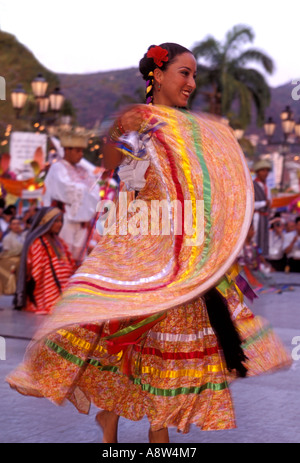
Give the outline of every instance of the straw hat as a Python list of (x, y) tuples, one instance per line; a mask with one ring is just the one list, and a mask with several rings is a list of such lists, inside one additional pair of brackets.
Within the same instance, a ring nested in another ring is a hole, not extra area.
[(253, 169), (255, 171), (253, 172), (258, 172), (258, 171), (263, 169), (267, 169), (271, 171), (272, 169), (272, 164), (267, 160), (259, 160), (261, 161), (256, 162)]
[(84, 149), (87, 148), (89, 139), (92, 135), (91, 131), (89, 131), (82, 127), (76, 127), (75, 129), (63, 130), (61, 130), (58, 134), (62, 147), (67, 148), (80, 148)]

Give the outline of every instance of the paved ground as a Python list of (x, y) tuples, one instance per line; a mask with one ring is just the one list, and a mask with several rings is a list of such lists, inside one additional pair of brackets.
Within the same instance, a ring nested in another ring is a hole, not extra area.
[[(24, 397), (11, 390), (4, 380), (5, 376), (22, 360), (27, 343), (26, 338), (30, 338), (43, 318), (39, 316), (11, 310), (11, 298), (1, 296), (0, 301), (0, 335), (5, 338), (6, 348), (6, 360), (0, 360), (0, 443), (101, 443), (101, 432), (93, 421), (97, 410), (93, 408), (89, 416), (80, 415), (71, 404), (62, 407), (57, 407), (43, 399)], [(235, 403), (238, 429), (224, 432), (202, 432), (193, 426), (189, 435), (182, 435), (170, 430), (171, 442), (176, 443), (300, 443), (300, 358), (289, 371), (281, 371), (271, 375), (237, 381), (231, 386)], [(298, 353), (300, 357), (300, 351), (292, 343), (293, 339), (300, 335), (300, 275), (292, 275), (276, 274), (277, 281), (295, 284), (295, 291), (281, 294), (263, 294), (252, 307), (254, 312), (263, 316), (270, 321), (290, 352)], [(119, 443), (147, 443), (148, 420), (135, 423), (120, 419)], [(3, 354), (0, 349), (0, 359)]]

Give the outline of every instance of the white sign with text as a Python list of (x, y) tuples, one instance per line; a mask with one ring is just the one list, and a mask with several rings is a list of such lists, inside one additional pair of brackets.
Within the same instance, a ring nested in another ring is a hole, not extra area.
[(16, 173), (25, 173), (28, 169), (29, 162), (34, 160), (39, 163), (44, 163), (46, 158), (47, 140), (47, 135), (43, 134), (37, 134), (29, 132), (14, 132), (11, 134), (10, 149), (10, 154), (11, 158), (10, 163), (10, 170)]

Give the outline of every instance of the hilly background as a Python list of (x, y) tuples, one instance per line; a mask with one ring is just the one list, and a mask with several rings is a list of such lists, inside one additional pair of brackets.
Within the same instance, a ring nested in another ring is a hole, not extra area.
[[(10, 100), (10, 94), (17, 84), (22, 83), (25, 90), (31, 94), (31, 81), (38, 73), (42, 73), (49, 82), (49, 92), (53, 91), (55, 87), (59, 86), (67, 99), (71, 102), (65, 112), (70, 112), (70, 106), (72, 106), (76, 116), (76, 123), (91, 128), (99, 124), (122, 106), (131, 102), (141, 102), (145, 86), (137, 68), (132, 68), (124, 70), (86, 74), (56, 74), (45, 68), (26, 47), (19, 43), (13, 35), (0, 31), (0, 75), (6, 79), (6, 101), (0, 101), (0, 135), (4, 132), (7, 124), (13, 124), (13, 130), (19, 129), (30, 130), (30, 123), (25, 119), (32, 119), (36, 110), (33, 96), (30, 97), (23, 113), (24, 118), (17, 121)], [(280, 122), (280, 112), (288, 105), (292, 108), (296, 120), (300, 119), (300, 101), (293, 101), (291, 94), (293, 86), (290, 81), (285, 85), (272, 89), (272, 101), (266, 113), (266, 117), (272, 116), (276, 122)], [(196, 97), (192, 110), (205, 111), (207, 103), (200, 97)], [(253, 133), (263, 135), (263, 129), (255, 127), (255, 114), (253, 110), (253, 120), (246, 133)]]

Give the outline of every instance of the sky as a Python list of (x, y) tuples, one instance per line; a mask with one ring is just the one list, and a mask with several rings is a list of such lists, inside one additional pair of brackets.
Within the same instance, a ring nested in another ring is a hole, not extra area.
[(166, 42), (176, 42), (190, 49), (198, 42), (210, 35), (221, 41), (227, 32), (236, 24), (243, 24), (251, 27), (255, 34), (254, 42), (248, 45), (259, 49), (274, 59), (276, 69), (272, 76), (265, 75), (270, 86), (276, 87), (300, 78), (299, 41), (299, 23), (300, 5), (299, 0), (274, 1), (270, 0), (147, 0), (50, 0), (0, 0), (0, 26), (1, 30), (12, 34), (33, 53), (40, 62), (51, 71), (59, 73), (88, 73), (137, 67), (140, 60), (150, 45)]

